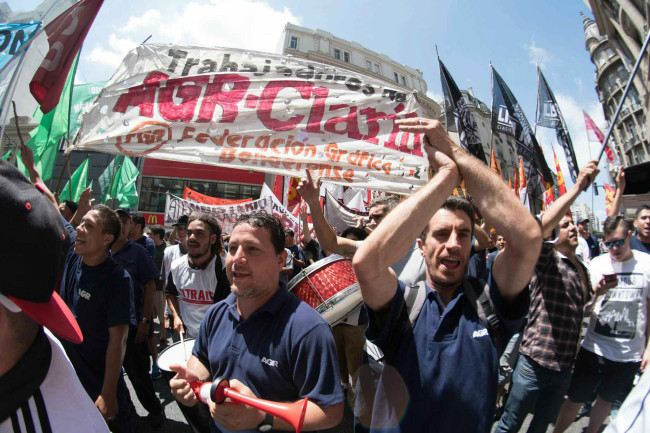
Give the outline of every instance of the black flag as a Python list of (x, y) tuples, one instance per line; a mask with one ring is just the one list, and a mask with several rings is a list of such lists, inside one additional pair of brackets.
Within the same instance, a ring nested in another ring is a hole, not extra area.
[(564, 151), (571, 178), (574, 183), (577, 181), (578, 169), (577, 161), (566, 124), (562, 115), (558, 104), (541, 71), (538, 66), (537, 70), (538, 74), (538, 96), (537, 103), (538, 119), (536, 119), (537, 124), (543, 127), (552, 128), (556, 130), (557, 140)]
[[(492, 130), (513, 136), (516, 142), (518, 155), (522, 157), (525, 172), (528, 181), (527, 190), (529, 195), (533, 193), (540, 182), (552, 182), (551, 172), (545, 160), (541, 149), (519, 104), (509, 88), (494, 68), (492, 68), (493, 84)], [(538, 178), (541, 173), (542, 179)]]
[(463, 148), (483, 162), (487, 164), (483, 148), (478, 132), (478, 128), (476, 123), (468, 108), (465, 100), (455, 82), (442, 62), (438, 59), (439, 63), (442, 87), (445, 100), (446, 126), (448, 131), (458, 132), (460, 144)]

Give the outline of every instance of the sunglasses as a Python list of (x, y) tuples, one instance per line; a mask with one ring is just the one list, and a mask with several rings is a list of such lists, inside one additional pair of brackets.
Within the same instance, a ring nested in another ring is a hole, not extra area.
[(610, 249), (614, 247), (614, 246), (619, 247), (619, 248), (623, 246), (626, 238), (620, 238), (622, 239), (618, 239), (610, 241), (605, 241), (604, 244), (606, 248)]

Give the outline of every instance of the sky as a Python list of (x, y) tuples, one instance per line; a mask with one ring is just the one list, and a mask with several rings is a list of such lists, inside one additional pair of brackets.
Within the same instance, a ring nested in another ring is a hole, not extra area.
[[(595, 89), (594, 77), (595, 69), (585, 48), (583, 24), (580, 12), (592, 16), (587, 6), (579, 0), (526, 1), (516, 0), (424, 0), (399, 2), (380, 0), (319, 0), (197, 0), (186, 2), (175, 0), (106, 0), (86, 39), (77, 73), (77, 81), (88, 82), (108, 80), (128, 51), (151, 35), (149, 43), (229, 47), (274, 52), (286, 21), (312, 29), (322, 29), (346, 40), (357, 42), (371, 50), (385, 54), (400, 63), (422, 70), (428, 86), (428, 95), (440, 101), (442, 93), (436, 54), (436, 45), (440, 56), (461, 89), (472, 88), (475, 96), (491, 106), (490, 62), (507, 83), (522, 107), (530, 123), (534, 123), (536, 100), (536, 63), (540, 66), (557, 99), (568, 126), (580, 167), (599, 153), (599, 144), (588, 145), (582, 110), (587, 111), (605, 133), (604, 117)], [(13, 11), (32, 10), (41, 0), (9, 0), (9, 4)], [(605, 214), (604, 193), (601, 188), (593, 201), (595, 213), (603, 222)], [(538, 127), (538, 138), (548, 156), (553, 132)], [(567, 187), (572, 185), (562, 150), (556, 148)], [(592, 208), (592, 187), (575, 202), (585, 202)], [(609, 182), (604, 160), (596, 183)]]

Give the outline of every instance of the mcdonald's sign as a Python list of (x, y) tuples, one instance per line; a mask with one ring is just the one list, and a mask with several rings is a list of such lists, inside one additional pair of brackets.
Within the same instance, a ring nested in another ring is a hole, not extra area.
[(146, 225), (164, 225), (164, 214), (162, 213), (147, 213), (143, 212), (142, 214), (145, 220)]

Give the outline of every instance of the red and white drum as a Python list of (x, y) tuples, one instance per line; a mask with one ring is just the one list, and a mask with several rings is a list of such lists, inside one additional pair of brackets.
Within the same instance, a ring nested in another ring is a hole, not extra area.
[(289, 290), (313, 308), (329, 323), (333, 326), (339, 323), (351, 312), (361, 306), (362, 299), (357, 280), (350, 260), (340, 256), (334, 255), (325, 258), (304, 269), (290, 281), (288, 286)]

